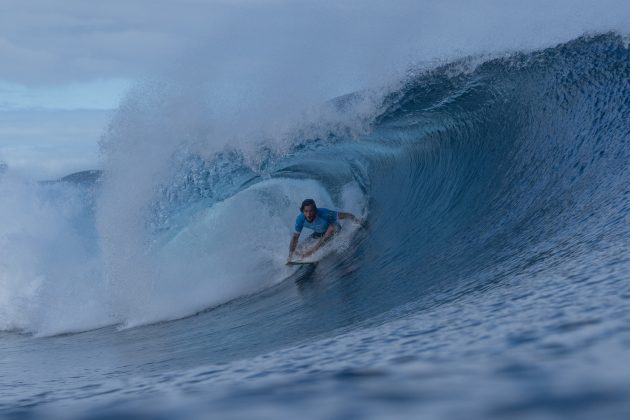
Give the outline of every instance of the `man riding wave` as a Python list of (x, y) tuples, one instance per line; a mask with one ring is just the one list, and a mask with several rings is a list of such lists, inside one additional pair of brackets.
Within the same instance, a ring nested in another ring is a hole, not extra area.
[(296, 218), (294, 230), (291, 240), (289, 250), (289, 254), (287, 262), (291, 261), (296, 249), (300, 235), (304, 227), (314, 230), (310, 237), (319, 239), (315, 245), (306, 251), (297, 253), (299, 257), (305, 258), (311, 255), (323, 246), (332, 236), (340, 231), (341, 227), (337, 219), (350, 219), (351, 221), (359, 223), (359, 221), (352, 213), (346, 212), (339, 212), (323, 208), (317, 208), (314, 199), (307, 199), (302, 202), (300, 209), (300, 213)]

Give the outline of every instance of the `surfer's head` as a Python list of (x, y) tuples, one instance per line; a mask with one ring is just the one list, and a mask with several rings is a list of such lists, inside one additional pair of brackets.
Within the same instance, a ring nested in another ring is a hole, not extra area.
[(315, 202), (313, 199), (307, 199), (303, 201), (301, 205), (300, 210), (304, 215), (307, 221), (311, 222), (315, 219), (316, 215), (317, 209)]

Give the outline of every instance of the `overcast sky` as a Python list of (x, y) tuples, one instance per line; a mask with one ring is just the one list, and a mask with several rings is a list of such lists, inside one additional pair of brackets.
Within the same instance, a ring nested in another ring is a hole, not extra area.
[(97, 142), (114, 110), (129, 87), (141, 79), (166, 74), (178, 66), (196, 68), (211, 75), (226, 86), (248, 83), (285, 85), (296, 92), (296, 100), (310, 96), (317, 100), (380, 83), (412, 63), (438, 58), (447, 59), (461, 55), (542, 46), (564, 41), (588, 31), (630, 30), (630, 8), (626, 0), (502, 1), (498, 0), (354, 1), (246, 0), (119, 0), (99, 1), (77, 0), (0, 0), (0, 156), (10, 167), (32, 172), (38, 178), (58, 176), (70, 171), (99, 166)]

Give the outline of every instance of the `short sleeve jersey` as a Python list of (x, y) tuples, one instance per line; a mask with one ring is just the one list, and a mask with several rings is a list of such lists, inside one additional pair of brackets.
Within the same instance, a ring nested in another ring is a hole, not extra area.
[(324, 233), (327, 229), (330, 224), (337, 222), (337, 212), (324, 208), (317, 208), (316, 215), (315, 219), (311, 222), (307, 221), (303, 213), (301, 213), (296, 217), (295, 226), (295, 233), (300, 233), (304, 227), (311, 229), (317, 233)]

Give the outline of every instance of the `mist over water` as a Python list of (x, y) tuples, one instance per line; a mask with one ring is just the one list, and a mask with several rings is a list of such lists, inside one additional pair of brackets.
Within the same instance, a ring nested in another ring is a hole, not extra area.
[[(626, 365), (611, 369), (610, 356), (622, 360), (627, 354), (628, 289), (625, 280), (630, 272), (628, 138), (630, 64), (626, 33), (630, 23), (630, 7), (621, 2), (452, 2), (391, 4), (343, 2), (317, 7), (308, 2), (218, 4), (207, 38), (181, 51), (181, 60), (158, 69), (128, 92), (100, 141), (104, 164), (101, 172), (55, 182), (35, 182), (6, 169), (0, 176), (0, 256), (0, 347), (8, 380), (0, 382), (0, 411), (42, 413), (68, 405), (87, 418), (97, 412), (125, 415), (161, 410), (168, 417), (201, 417), (209, 410), (239, 416), (262, 412), (282, 417), (319, 406), (307, 416), (317, 418), (350, 413), (374, 417), (418, 412), (441, 418), (522, 416), (594, 418), (628, 414)], [(285, 267), (294, 219), (303, 198), (315, 198), (319, 206), (351, 212), (368, 220), (365, 229), (345, 220), (340, 237), (316, 256), (317, 266)], [(57, 362), (49, 369), (39, 362), (52, 356)]]

